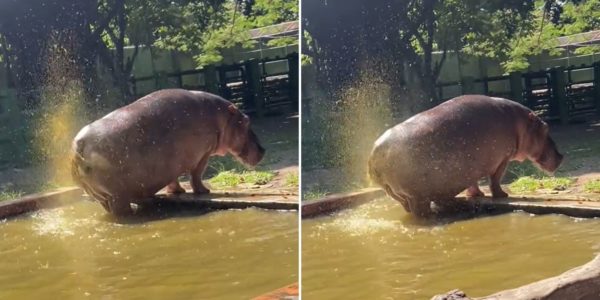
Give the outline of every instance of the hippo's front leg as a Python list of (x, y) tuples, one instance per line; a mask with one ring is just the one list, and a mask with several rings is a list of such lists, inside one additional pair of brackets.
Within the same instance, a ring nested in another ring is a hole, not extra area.
[(205, 194), (211, 191), (206, 187), (204, 185), (202, 181), (202, 176), (206, 168), (210, 155), (206, 154), (200, 161), (197, 165), (191, 172), (191, 184), (194, 194)]
[(492, 195), (493, 198), (504, 198), (508, 196), (508, 194), (502, 190), (500, 183), (508, 165), (508, 159), (505, 159), (498, 167), (494, 173), (490, 176), (490, 188)]

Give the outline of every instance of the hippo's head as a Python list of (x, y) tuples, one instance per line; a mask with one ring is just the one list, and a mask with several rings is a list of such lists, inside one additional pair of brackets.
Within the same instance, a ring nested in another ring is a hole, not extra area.
[(549, 134), (549, 128), (547, 124), (540, 119), (532, 112), (529, 115), (530, 125), (528, 139), (529, 139), (528, 152), (528, 158), (536, 164), (543, 170), (552, 173), (559, 167), (562, 161), (563, 157), (558, 151), (555, 143)]
[(250, 127), (250, 121), (248, 116), (239, 111), (232, 103), (228, 109), (231, 115), (225, 133), (225, 142), (229, 152), (237, 159), (247, 165), (254, 166), (260, 162), (264, 156), (265, 150), (260, 144), (259, 139)]

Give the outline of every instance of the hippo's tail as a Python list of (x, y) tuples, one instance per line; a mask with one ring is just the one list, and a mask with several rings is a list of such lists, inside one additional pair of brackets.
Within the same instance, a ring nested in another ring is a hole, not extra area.
[(84, 157), (84, 153), (85, 143), (81, 140), (75, 140), (73, 143), (71, 153), (71, 174), (73, 179), (78, 185), (82, 186), (85, 178), (90, 174), (92, 170), (92, 166), (91, 162)]
[(376, 167), (375, 158), (375, 157), (372, 152), (370, 158), (369, 156), (368, 165), (368, 170), (367, 170), (369, 181), (370, 179), (370, 183), (372, 186), (373, 183), (381, 186), (384, 186), (383, 180), (381, 176), (381, 174)]
[(86, 193), (102, 203), (103, 205), (108, 203), (109, 199), (111, 198), (110, 194), (100, 189), (102, 188), (96, 184), (92, 184), (90, 179), (94, 170), (95, 166), (93, 159), (87, 159), (84, 156), (84, 146), (82, 141), (74, 141), (71, 153), (71, 174), (75, 183), (83, 189)]

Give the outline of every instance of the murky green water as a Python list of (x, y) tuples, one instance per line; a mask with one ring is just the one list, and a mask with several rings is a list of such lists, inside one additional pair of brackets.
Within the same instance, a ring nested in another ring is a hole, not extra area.
[(516, 213), (438, 224), (421, 224), (406, 214), (399, 204), (390, 199), (380, 199), (353, 209), (340, 212), (333, 216), (306, 220), (302, 221), (302, 294), (304, 300), (317, 299), (429, 299), (434, 295), (444, 293), (458, 287), (472, 297), (484, 296), (504, 289), (513, 288), (561, 273), (591, 260), (600, 248), (600, 220), (585, 220), (556, 215), (536, 216), (525, 213)]
[(162, 219), (158, 218), (119, 224), (109, 218), (99, 204), (83, 201), (66, 207), (39, 211), (28, 217), (0, 221), (0, 253), (2, 260), (0, 271), (0, 299), (245, 299), (265, 293), (297, 281), (298, 265), (297, 213), (253, 209), (230, 211), (221, 211)]

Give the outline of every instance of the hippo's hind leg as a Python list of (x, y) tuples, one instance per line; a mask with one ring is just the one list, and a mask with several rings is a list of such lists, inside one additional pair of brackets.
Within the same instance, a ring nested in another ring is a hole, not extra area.
[(425, 198), (421, 199), (414, 198), (409, 202), (412, 213), (414, 215), (421, 218), (429, 218), (433, 216), (433, 212), (431, 208), (431, 202), (429, 198)]
[(495, 171), (490, 177), (490, 188), (492, 195), (493, 198), (503, 198), (508, 196), (508, 194), (502, 190), (500, 183), (502, 178), (503, 177), (507, 167), (508, 163), (508, 159), (506, 159), (497, 167)]
[(205, 155), (191, 172), (191, 185), (194, 193), (199, 194), (205, 194), (211, 191), (206, 187), (204, 185), (202, 181), (202, 176), (206, 168), (209, 158), (209, 154)]
[(484, 195), (484, 194), (480, 189), (477, 183), (474, 184), (467, 188), (466, 193), (467, 197), (471, 198), (476, 197), (483, 197)]
[(388, 195), (394, 199), (395, 200), (401, 203), (401, 204), (407, 212), (411, 213), (410, 206), (407, 201), (408, 200), (403, 197), (400, 196), (391, 189), (389, 185), (385, 185), (384, 189)]
[(112, 197), (108, 202), (109, 212), (116, 216), (128, 216), (133, 214), (133, 209), (132, 211), (131, 205), (127, 197)]
[(177, 178), (175, 180), (168, 184), (166, 188), (166, 192), (169, 194), (178, 194), (187, 192), (185, 190), (180, 184)]

